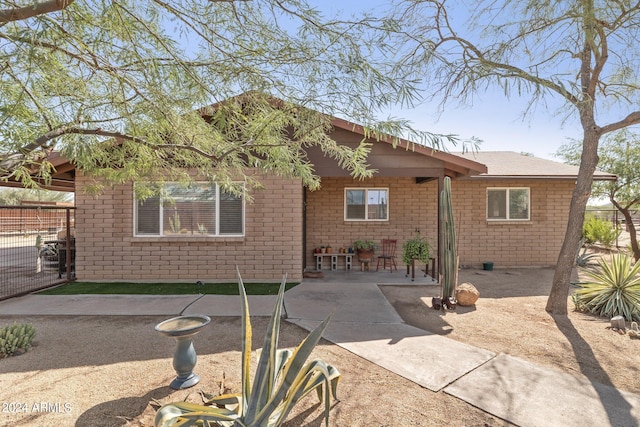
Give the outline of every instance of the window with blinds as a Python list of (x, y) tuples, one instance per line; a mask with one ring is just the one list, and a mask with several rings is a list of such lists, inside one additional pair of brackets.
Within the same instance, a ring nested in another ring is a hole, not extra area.
[(174, 183), (163, 184), (161, 195), (135, 201), (135, 228), (134, 232), (136, 236), (207, 236), (244, 235), (244, 202), (243, 197), (221, 191), (219, 186), (206, 183), (197, 183), (189, 185)]

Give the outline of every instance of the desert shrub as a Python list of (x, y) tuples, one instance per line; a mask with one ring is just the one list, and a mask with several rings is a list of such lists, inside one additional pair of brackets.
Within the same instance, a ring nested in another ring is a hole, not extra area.
[(591, 215), (586, 215), (583, 227), (583, 237), (587, 243), (592, 244), (598, 242), (605, 246), (609, 247), (613, 245), (622, 231), (610, 221)]
[(36, 332), (32, 324), (19, 324), (14, 321), (14, 324), (6, 327), (0, 328), (0, 358), (8, 357), (19, 351), (26, 351), (31, 348), (31, 344)]
[(591, 313), (610, 318), (617, 315), (623, 316), (627, 321), (640, 320), (640, 263), (633, 264), (633, 258), (625, 254), (613, 254), (610, 261), (599, 259), (598, 268), (586, 272), (588, 280), (577, 284), (578, 288), (572, 297), (577, 310)]

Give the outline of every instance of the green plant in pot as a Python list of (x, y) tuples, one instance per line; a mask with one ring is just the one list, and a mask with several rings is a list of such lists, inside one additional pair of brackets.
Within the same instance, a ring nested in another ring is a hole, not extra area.
[(410, 265), (414, 259), (425, 264), (429, 262), (431, 251), (431, 246), (427, 240), (427, 239), (417, 234), (414, 238), (407, 240), (403, 245), (402, 259), (405, 264)]
[(358, 256), (361, 261), (366, 261), (371, 259), (374, 253), (377, 248), (375, 241), (371, 240), (365, 240), (359, 239), (361, 240), (357, 240), (352, 244)]

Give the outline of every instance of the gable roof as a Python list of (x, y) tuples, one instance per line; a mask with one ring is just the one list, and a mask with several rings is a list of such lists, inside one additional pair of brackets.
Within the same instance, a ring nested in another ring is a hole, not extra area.
[[(443, 165), (445, 175), (453, 177), (458, 177), (481, 174), (487, 172), (487, 167), (481, 162), (471, 158), (466, 158), (459, 155), (439, 150), (414, 142), (400, 138), (396, 138), (390, 135), (379, 135), (376, 137), (369, 137), (378, 142), (386, 143), (399, 149), (416, 153), (441, 161)], [(341, 129), (357, 134), (364, 138), (366, 134), (364, 127), (355, 123), (340, 118), (332, 117), (331, 122), (334, 128)]]
[[(486, 173), (487, 169), (485, 165), (474, 160), (431, 148), (408, 140), (396, 138), (390, 135), (379, 135), (374, 138), (368, 137), (376, 142), (395, 146), (399, 150), (417, 153), (441, 162), (444, 174), (453, 177), (461, 177)], [(51, 162), (55, 169), (52, 173), (51, 183), (47, 186), (42, 179), (34, 177), (35, 181), (39, 183), (44, 189), (69, 192), (75, 192), (75, 167), (74, 163), (55, 150), (46, 159)], [(355, 134), (359, 140), (366, 137), (367, 133), (363, 126), (331, 116), (331, 123), (334, 128), (344, 130)], [(14, 180), (0, 182), (0, 186), (13, 187), (22, 187), (21, 183)], [(393, 173), (393, 169), (388, 172)]]
[[(541, 179), (575, 179), (578, 175), (579, 168), (576, 166), (523, 154), (511, 151), (478, 151), (480, 152), (457, 153), (458, 156), (480, 162), (487, 166), (487, 172), (472, 178), (482, 178)], [(616, 175), (600, 171), (595, 171), (593, 180), (618, 180)]]

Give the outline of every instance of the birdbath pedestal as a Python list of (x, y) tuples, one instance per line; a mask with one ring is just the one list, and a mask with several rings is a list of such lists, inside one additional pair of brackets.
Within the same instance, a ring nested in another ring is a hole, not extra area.
[(197, 360), (197, 356), (194, 348), (192, 338), (211, 321), (210, 317), (203, 315), (184, 315), (171, 318), (155, 325), (155, 330), (165, 336), (176, 338), (177, 342), (177, 348), (174, 355), (173, 362), (173, 366), (177, 374), (176, 378), (171, 382), (170, 387), (176, 390), (192, 387), (200, 381), (200, 377), (193, 372)]

